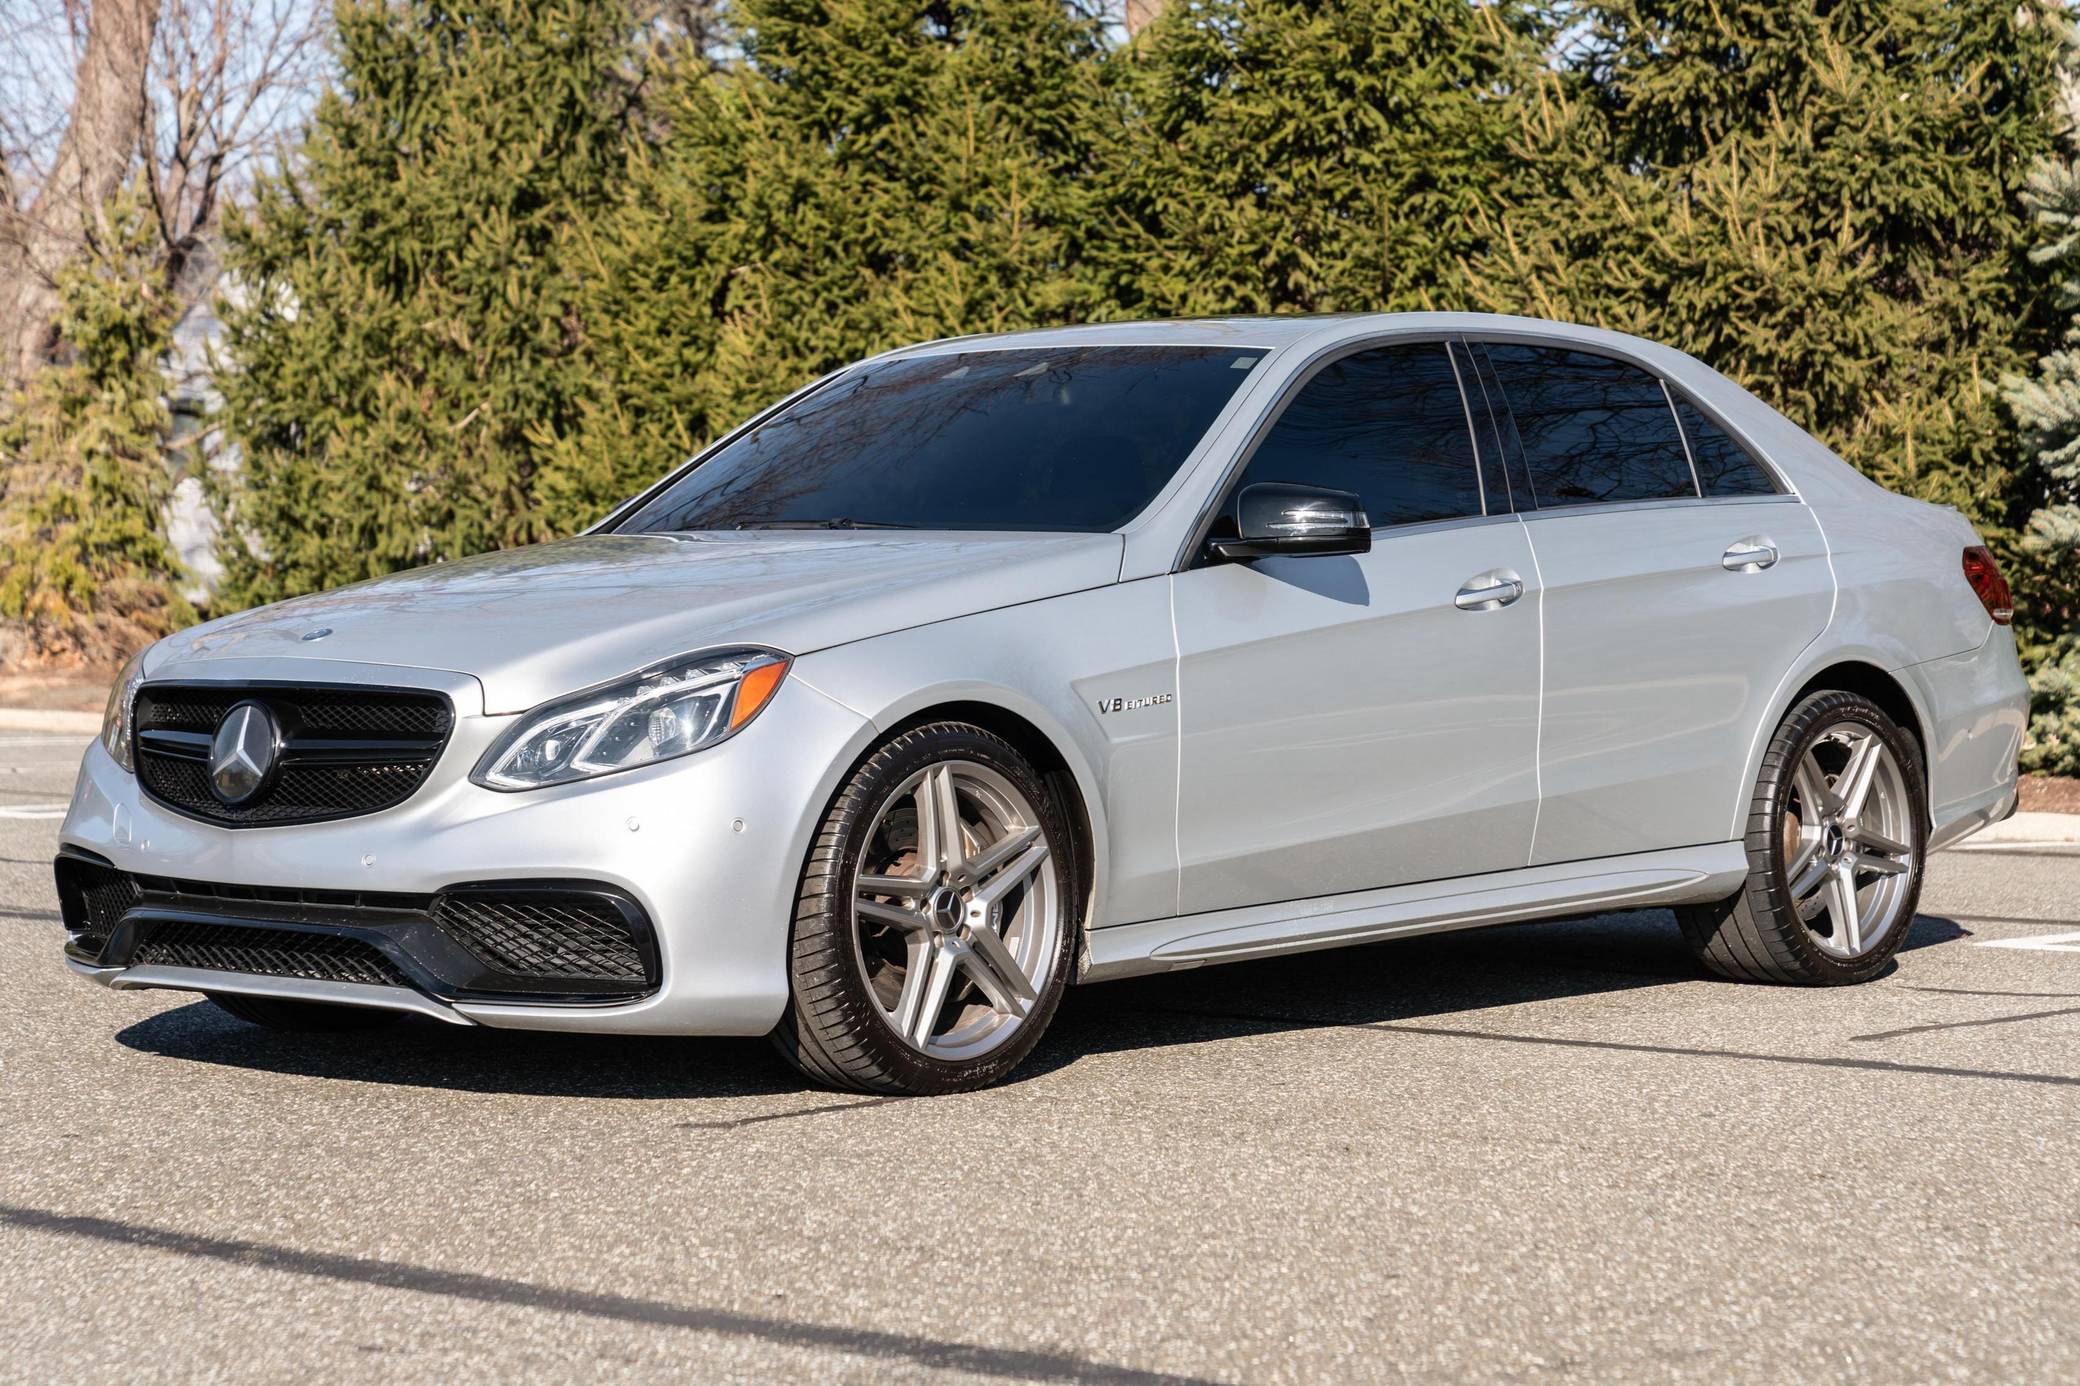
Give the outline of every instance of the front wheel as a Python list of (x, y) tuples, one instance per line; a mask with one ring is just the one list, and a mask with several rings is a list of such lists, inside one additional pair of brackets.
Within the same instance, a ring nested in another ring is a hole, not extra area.
[(943, 721), (899, 733), (865, 760), (840, 788), (813, 843), (799, 890), (790, 954), (790, 1003), (773, 1037), (778, 1048), (810, 1077), (838, 1086), (885, 1093), (929, 1094), (981, 1087), (1006, 1076), (1038, 1040), (1061, 998), (1080, 921), (1074, 837), (1060, 796), (1011, 744), (978, 726)]
[(1740, 891), (1725, 901), (1675, 911), (1687, 940), (1707, 969), (1736, 980), (1815, 985), (1853, 984), (1880, 974), (1902, 944), (1917, 907), (1926, 842), (1926, 813), (1920, 754), (1914, 740), (1872, 701), (1858, 694), (1831, 691), (1812, 694), (1791, 710), (1770, 743), (1752, 800), (1746, 843), (1750, 872)]

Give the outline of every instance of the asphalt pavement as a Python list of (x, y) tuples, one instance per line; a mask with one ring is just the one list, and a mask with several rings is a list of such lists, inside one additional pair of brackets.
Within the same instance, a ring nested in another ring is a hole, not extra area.
[(617, 1040), (462, 1029), (416, 1019), (368, 1036), (282, 1036), (248, 1027), (185, 993), (109, 993), (66, 975), (48, 861), (83, 739), (7, 731), (0, 749), (0, 1380), (539, 1380), (844, 1381), (2036, 1381), (2080, 1378), (2080, 849), (1994, 844), (1933, 859), (1920, 915), (1894, 970), (1863, 988), (1817, 991), (1734, 985), (1699, 977), (1664, 911), (1509, 927), (1078, 989), (1015, 1082), (943, 1099), (881, 1100), (808, 1087), (758, 1040)]

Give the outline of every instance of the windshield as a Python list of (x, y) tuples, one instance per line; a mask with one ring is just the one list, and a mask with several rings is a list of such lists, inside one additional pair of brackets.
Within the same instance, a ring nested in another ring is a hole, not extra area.
[(1226, 347), (1093, 346), (975, 352), (893, 360), (853, 370), (715, 451), (615, 527), (624, 533), (792, 527), (1105, 532), (1128, 522), (1166, 484), (1264, 352)]

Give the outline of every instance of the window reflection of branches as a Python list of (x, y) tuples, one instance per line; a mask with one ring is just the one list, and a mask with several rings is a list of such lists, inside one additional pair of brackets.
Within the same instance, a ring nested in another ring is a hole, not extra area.
[(906, 358), (862, 366), (714, 453), (618, 527), (622, 532), (659, 532), (841, 522), (923, 528), (1100, 531), (1116, 528), (1148, 504), (1190, 452), (1262, 352), (1223, 347), (1105, 346), (992, 350)]
[(1542, 507), (1694, 496), (1698, 493), (1677, 419), (1657, 378), (1628, 363), (1584, 352), (1513, 344), (1492, 344), (1487, 349), (1520, 436), (1537, 503)]

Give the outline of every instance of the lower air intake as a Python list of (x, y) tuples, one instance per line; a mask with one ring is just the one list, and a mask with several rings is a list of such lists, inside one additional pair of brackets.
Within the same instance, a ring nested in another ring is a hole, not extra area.
[(607, 898), (574, 894), (532, 896), (508, 892), (452, 892), (437, 896), (432, 915), (439, 928), (486, 962), (507, 973), (539, 985), (566, 982), (619, 982), (642, 988), (648, 971), (645, 957), (628, 917)]
[(239, 925), (177, 921), (162, 924), (152, 930), (133, 955), (132, 965), (158, 965), (268, 976), (387, 986), (409, 986), (407, 979), (376, 947), (362, 940), (329, 934)]

